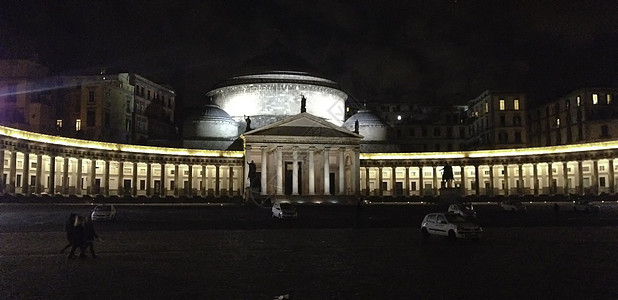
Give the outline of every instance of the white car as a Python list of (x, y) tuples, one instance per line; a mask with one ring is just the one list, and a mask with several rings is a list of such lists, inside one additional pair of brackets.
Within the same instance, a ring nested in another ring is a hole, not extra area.
[(465, 218), (458, 214), (452, 213), (430, 213), (425, 216), (421, 225), (421, 231), (423, 239), (427, 240), (432, 235), (438, 235), (447, 237), (451, 240), (462, 239), (470, 239), (477, 240), (481, 238), (484, 230), (478, 225), (465, 219)]
[(115, 220), (116, 216), (116, 210), (114, 206), (114, 205), (109, 204), (111, 205), (97, 205), (94, 209), (91, 215), (92, 220)]
[(288, 218), (296, 219), (298, 216), (296, 208), (291, 204), (286, 202), (275, 202), (272, 207), (272, 217), (281, 219)]
[(503, 210), (508, 211), (525, 211), (527, 210), (526, 206), (521, 203), (522, 202), (511, 200), (507, 200), (509, 201), (504, 201), (500, 203), (500, 207), (501, 206)]
[(474, 211), (473, 206), (470, 204), (466, 205), (462, 204), (451, 204), (448, 209), (448, 212), (458, 214), (466, 218), (476, 218), (476, 211)]
[(591, 212), (597, 212), (600, 210), (600, 206), (594, 204), (589, 201), (583, 200), (581, 200), (574, 203), (573, 209), (574, 211)]

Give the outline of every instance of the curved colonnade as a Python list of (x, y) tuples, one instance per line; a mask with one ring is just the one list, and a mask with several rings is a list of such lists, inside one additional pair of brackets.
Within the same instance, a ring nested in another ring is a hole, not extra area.
[[(242, 196), (246, 184), (245, 155), (244, 151), (220, 151), (126, 145), (80, 140), (33, 133), (0, 126), (0, 175), (0, 194), (21, 195), (61, 194), (67, 196), (89, 196), (203, 197)], [(477, 195), (504, 196), (528, 195), (615, 194), (616, 183), (614, 159), (618, 153), (618, 141), (548, 147), (458, 152), (420, 153), (360, 153), (358, 194), (370, 196), (437, 197), (443, 184), (441, 178), (441, 170), (447, 164), (453, 167), (455, 188), (461, 196)]]

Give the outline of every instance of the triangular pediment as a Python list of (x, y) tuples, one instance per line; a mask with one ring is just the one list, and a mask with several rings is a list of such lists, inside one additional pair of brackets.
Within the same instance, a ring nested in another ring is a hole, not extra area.
[(351, 138), (362, 139), (362, 136), (337, 125), (331, 123), (323, 119), (307, 113), (301, 113), (299, 114), (251, 131), (244, 133), (244, 137), (261, 136), (274, 136), (301, 137), (341, 138)]

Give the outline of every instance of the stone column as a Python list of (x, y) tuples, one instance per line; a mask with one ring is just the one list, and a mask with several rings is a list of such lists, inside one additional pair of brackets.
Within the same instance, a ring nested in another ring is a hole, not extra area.
[(179, 196), (179, 186), (181, 186), (181, 178), (179, 172), (180, 174), (180, 165), (177, 163), (175, 163), (174, 166), (174, 184), (174, 196), (177, 197)]
[(228, 196), (233, 196), (233, 178), (234, 174), (233, 165), (229, 165), (228, 168)]
[(63, 159), (63, 165), (62, 184), (62, 193), (66, 195), (67, 194), (69, 193), (69, 184), (68, 180), (69, 166), (69, 160), (70, 158), (68, 156), (64, 156)]
[(251, 146), (247, 145), (245, 147), (245, 159), (243, 167), (244, 171), (244, 176), (242, 182), (243, 186), (243, 190), (244, 190), (251, 187), (251, 180), (253, 180), (253, 178), (249, 179), (249, 171), (248, 164), (252, 161), (251, 152)]
[(162, 161), (160, 164), (161, 169), (160, 172), (160, 184), (159, 196), (161, 197), (165, 197), (167, 196), (166, 181), (166, 162)]
[[(48, 194), (53, 195), (55, 194), (56, 174), (56, 163), (55, 161), (56, 159), (55, 155), (51, 154), (49, 155), (50, 159), (50, 167)], [(0, 179), (2, 175), (2, 172), (0, 172)], [(1, 193), (1, 186), (0, 188), (0, 195)], [(2, 155), (0, 155), (0, 158), (2, 158)]]
[(423, 167), (422, 165), (418, 167), (419, 169), (419, 195), (420, 197), (424, 197), (425, 196), (424, 189), (423, 169)]
[(579, 160), (577, 161), (578, 165), (578, 190), (580, 195), (583, 195), (584, 193), (584, 188), (583, 181), (584, 183), (583, 172), (583, 161)]
[(297, 195), (299, 194), (298, 187), (298, 147), (294, 145), (292, 154), (293, 158), (292, 182), (292, 195)]
[(202, 177), (201, 175), (202, 181), (202, 186), (201, 188), (202, 192), (202, 196), (206, 197), (207, 195), (207, 166), (208, 165), (204, 164), (202, 166)]
[(504, 184), (504, 194), (505, 196), (509, 196), (510, 194), (509, 188), (510, 189), (509, 183), (508, 168), (508, 164), (506, 164), (503, 166), (504, 170), (504, 178), (503, 176)]
[(43, 171), (42, 154), (40, 153), (36, 155), (37, 166), (36, 169), (36, 177), (35, 190), (35, 194), (40, 195), (42, 191), (43, 182), (42, 169)]
[(564, 188), (563, 195), (568, 196), (569, 194), (569, 184), (568, 177), (569, 179), (568, 172), (568, 161), (564, 161), (566, 162), (563, 162), (562, 167), (563, 172)]
[(609, 189), (609, 193), (613, 195), (615, 192), (615, 185), (614, 166), (614, 160), (615, 159), (611, 158), (609, 159), (608, 160), (608, 168), (609, 168), (608, 172)]
[(309, 147), (308, 156), (308, 187), (308, 191), (309, 195), (314, 195), (315, 193), (315, 167), (314, 154), (315, 148), (312, 146)]
[(193, 194), (193, 166), (191, 162), (188, 165), (188, 187), (187, 196), (191, 197)]
[(105, 190), (104, 195), (107, 197), (109, 197), (110, 184), (110, 163), (109, 159), (106, 159), (104, 168), (105, 168), (104, 172), (105, 172), (104, 176), (104, 180)]
[(27, 196), (31, 195), (30, 194), (30, 189), (29, 184), (30, 186), (29, 180), (30, 174), (30, 166), (29, 157), (30, 153), (26, 151), (25, 153), (24, 151), (24, 159), (22, 167), (22, 193)]
[(153, 180), (152, 173), (152, 164), (151, 162), (147, 162), (146, 165), (146, 196), (148, 197), (152, 197), (152, 178)]
[(124, 185), (124, 163), (123, 161), (119, 161), (118, 164), (118, 181), (117, 194), (120, 196), (125, 196)]
[(266, 146), (261, 146), (261, 195), (268, 195), (267, 188), (268, 173), (267, 164), (268, 164), (267, 159), (267, 150)]
[(477, 164), (474, 165), (475, 181), (475, 195), (478, 196), (480, 195), (480, 180), (479, 169), (479, 165)]
[(460, 168), (461, 188), (461, 195), (465, 197), (466, 196), (467, 196), (466, 176), (465, 171), (465, 167), (463, 164)]
[(353, 194), (357, 196), (361, 196), (360, 183), (360, 155), (359, 151), (360, 151), (359, 147), (354, 147), (353, 150), (353, 164), (350, 171), (351, 175), (351, 181), (353, 189), (354, 189)]
[(377, 184), (378, 186), (378, 196), (382, 197), (383, 195), (383, 184), (382, 186), (383, 178), (383, 171), (381, 166), (379, 166), (378, 168), (377, 166), (378, 176)]
[(83, 162), (81, 157), (78, 157), (77, 159), (76, 174), (76, 195), (82, 195), (82, 191), (83, 187), (82, 182), (82, 164)]
[(553, 166), (552, 168), (553, 163), (552, 162), (548, 162), (547, 164), (548, 166), (547, 170), (548, 174), (548, 181), (549, 191), (549, 195), (552, 196), (554, 195), (553, 174)]
[(489, 177), (490, 187), (490, 191), (489, 195), (491, 196), (495, 196), (494, 190), (495, 192), (494, 179), (494, 170), (493, 165), (489, 165)]
[(9, 173), (8, 186), (7, 191), (11, 194), (15, 194), (16, 186), (16, 176), (17, 156), (17, 152), (14, 148), (11, 152), (9, 166)]
[(365, 168), (365, 191), (367, 196), (371, 195), (370, 194), (370, 169), (367, 165)]
[(329, 181), (330, 177), (330, 173), (329, 166), (330, 168), (329, 161), (329, 153), (330, 149), (329, 147), (325, 147), (323, 151), (324, 177), (324, 183), (323, 181), (324, 189), (324, 195), (330, 195), (330, 183)]
[(341, 195), (345, 195), (346, 194), (345, 187), (345, 162), (344, 160), (345, 148), (341, 147), (338, 150), (338, 161), (339, 167), (338, 165), (339, 181), (339, 192), (337, 192)]
[(93, 197), (94, 196), (99, 193), (96, 189), (95, 185), (96, 183), (96, 164), (97, 160), (94, 158), (93, 158), (89, 161), (91, 161), (91, 166), (89, 174), (90, 188), (90, 193)]
[(138, 161), (133, 160), (132, 165), (133, 169), (132, 174), (132, 193), (131, 193), (133, 197), (137, 197), (138, 185)]
[(518, 164), (518, 173), (519, 180), (518, 191), (518, 195), (522, 196), (525, 185), (523, 178), (523, 164), (519, 163), (521, 164)]
[(592, 176), (592, 188), (593, 186), (592, 192), (594, 195), (598, 195), (599, 193), (599, 189), (598, 170), (598, 160), (594, 159), (593, 161)]
[(217, 164), (215, 166), (215, 195), (216, 197), (220, 197), (220, 183), (221, 179), (220, 174), (220, 166), (221, 165)]
[(276, 161), (276, 192), (277, 195), (283, 195), (283, 171), (282, 150), (282, 146), (277, 146), (275, 153), (276, 157), (275, 159)]
[(396, 168), (395, 166), (391, 166), (391, 196), (396, 196)]
[(410, 185), (409, 172), (409, 168), (407, 165), (405, 168), (405, 176), (404, 181), (405, 179), (404, 191), (404, 195), (407, 197), (411, 196), (410, 195)]
[(433, 195), (434, 197), (438, 196), (438, 188), (439, 190), (438, 184), (437, 167), (438, 166), (434, 166), (436, 165), (432, 166), (433, 178), (433, 184), (432, 182), (433, 188)]
[(532, 165), (533, 171), (533, 177), (534, 195), (537, 196), (538, 196), (539, 192), (539, 188), (538, 175), (537, 163), (533, 163)]
[(3, 195), (5, 192), (5, 186), (4, 169), (4, 165), (5, 153), (4, 149), (0, 148), (0, 195)]

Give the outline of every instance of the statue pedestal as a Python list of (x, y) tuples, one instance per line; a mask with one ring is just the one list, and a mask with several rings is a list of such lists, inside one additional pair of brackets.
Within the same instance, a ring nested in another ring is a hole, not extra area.
[(461, 192), (459, 188), (448, 188), (444, 187), (439, 189), (440, 193), (439, 198), (441, 203), (449, 203), (456, 202), (460, 197)]

